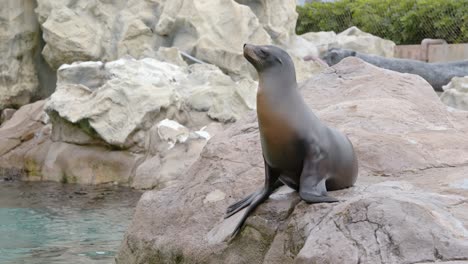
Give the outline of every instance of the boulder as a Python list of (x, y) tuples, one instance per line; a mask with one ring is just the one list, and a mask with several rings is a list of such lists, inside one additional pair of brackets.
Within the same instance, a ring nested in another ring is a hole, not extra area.
[(301, 36), (316, 45), (321, 55), (323, 55), (331, 48), (336, 48), (349, 49), (363, 53), (376, 55), (386, 57), (393, 57), (394, 55), (395, 43), (389, 40), (384, 39), (362, 31), (358, 27), (353, 26), (338, 34), (332, 32), (312, 32), (306, 33)]
[[(0, 127), (0, 156), (4, 155), (18, 147), (23, 142), (27, 141), (37, 136), (37, 135), (44, 125), (44, 113), (43, 111), (44, 101), (39, 101), (22, 107), (17, 111), (13, 115), (8, 121), (3, 123)], [(5, 166), (9, 164), (1, 164)]]
[(468, 261), (468, 215), (464, 201), (468, 198), (466, 175), (468, 161), (467, 114), (449, 112), (426, 82), (418, 76), (399, 73), (378, 68), (355, 58), (348, 58), (333, 67), (301, 84), (300, 89), (307, 103), (323, 121), (347, 134), (355, 146), (360, 162), (360, 174), (355, 187), (329, 193), (341, 201), (335, 204), (319, 204), (309, 205), (299, 200), (297, 193), (286, 187), (280, 188), (250, 216), (240, 234), (230, 242), (227, 237), (239, 221), (242, 211), (228, 219), (222, 219), (227, 206), (261, 187), (264, 181), (263, 168), (257, 121), (254, 112), (210, 139), (197, 160), (178, 183), (159, 190), (145, 192), (138, 205), (133, 221), (126, 234), (116, 259), (117, 263), (356, 263), (408, 263), (462, 260)]
[(127, 57), (111, 62), (87, 62), (64, 65), (58, 70), (58, 87), (47, 103), (46, 108), (53, 124), (53, 140), (78, 144), (97, 144), (102, 143), (124, 148), (141, 145), (147, 131), (159, 120), (167, 118), (180, 122), (190, 128), (203, 126), (211, 122), (209, 118), (223, 122), (231, 122), (236, 120), (245, 112), (255, 108), (256, 82), (246, 79), (234, 81), (213, 65), (205, 64), (196, 64), (183, 67), (149, 58), (138, 60)]
[(442, 87), (443, 91), (440, 97), (441, 101), (447, 105), (454, 108), (462, 110), (468, 110), (468, 76), (463, 77), (455, 77), (446, 85)]
[(39, 83), (33, 59), (34, 51), (38, 47), (39, 27), (34, 12), (35, 1), (29, 0), (7, 0), (2, 2), (2, 7), (0, 11), (0, 51), (0, 110), (7, 107), (18, 107), (30, 102), (31, 98), (38, 90)]

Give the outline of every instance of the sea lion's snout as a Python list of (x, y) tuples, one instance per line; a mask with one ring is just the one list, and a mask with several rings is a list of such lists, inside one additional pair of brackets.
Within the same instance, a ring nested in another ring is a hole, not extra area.
[(249, 44), (244, 44), (243, 47), (243, 54), (246, 59), (254, 66), (256, 66), (258, 63), (260, 58), (256, 55), (255, 50), (257, 48), (258, 48), (257, 46)]

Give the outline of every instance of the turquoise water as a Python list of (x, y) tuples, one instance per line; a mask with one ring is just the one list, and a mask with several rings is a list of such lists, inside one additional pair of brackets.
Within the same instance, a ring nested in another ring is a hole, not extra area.
[(39, 264), (86, 263), (114, 263), (114, 258), (126, 229), (130, 223), (135, 207), (141, 193), (128, 189), (111, 186), (87, 187), (76, 185), (64, 185), (56, 183), (42, 183), (4, 182), (0, 181), (0, 264)]

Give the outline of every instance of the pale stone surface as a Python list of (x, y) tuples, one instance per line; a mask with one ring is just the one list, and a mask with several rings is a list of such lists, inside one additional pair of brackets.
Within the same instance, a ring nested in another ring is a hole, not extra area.
[[(239, 220), (240, 213), (224, 221), (223, 216), (227, 206), (261, 187), (264, 180), (257, 122), (254, 113), (210, 139), (200, 156), (180, 182), (166, 188), (145, 193), (138, 205), (132, 225), (128, 230), (116, 259), (117, 263), (146, 263), (156, 259), (160, 262), (209, 263), (356, 263), (412, 263), (438, 261), (468, 261), (468, 214), (466, 209), (467, 191), (463, 188), (468, 164), (467, 113), (451, 113), (440, 101), (428, 83), (419, 77), (380, 69), (355, 58), (348, 58), (321, 74), (302, 84), (300, 88), (308, 104), (321, 119), (347, 134), (355, 146), (360, 162), (360, 174), (356, 187), (329, 193), (341, 203), (308, 205), (299, 201), (297, 193), (283, 188), (264, 203), (249, 217), (241, 233), (231, 242), (226, 242), (227, 236)], [(209, 203), (203, 202), (215, 189), (225, 194), (225, 199)]]
[(219, 70), (216, 66), (205, 64), (196, 64), (186, 67), (181, 67), (149, 58), (138, 60), (127, 57), (109, 63), (91, 62), (75, 63), (71, 65), (63, 65), (58, 72), (58, 88), (47, 103), (46, 108), (52, 118), (54, 139), (70, 143), (87, 144), (94, 144), (97, 138), (109, 144), (125, 148), (138, 144), (135, 139), (139, 131), (146, 131), (158, 120), (170, 117), (170, 111), (175, 112), (181, 115), (176, 121), (183, 123), (189, 127), (193, 126), (195, 121), (190, 117), (191, 113), (197, 114), (201, 112), (206, 112), (206, 119), (202, 125), (208, 123), (208, 117), (223, 122), (229, 122), (237, 120), (244, 112), (255, 108), (256, 82), (246, 79), (242, 79), (236, 82)]
[(440, 97), (441, 101), (447, 105), (454, 108), (462, 110), (468, 110), (468, 76), (463, 77), (454, 77), (451, 82), (441, 88), (444, 90)]
[(362, 31), (354, 26), (338, 34), (332, 32), (311, 32), (300, 35), (315, 45), (322, 56), (331, 48), (338, 48), (349, 49), (363, 53), (376, 55), (386, 57), (393, 57), (394, 55), (395, 43), (389, 40), (384, 39)]
[(39, 28), (34, 11), (35, 1), (29, 0), (6, 0), (1, 2), (0, 15), (0, 110), (7, 107), (18, 107), (28, 103), (33, 95), (37, 92), (39, 83), (33, 59), (34, 49), (38, 47)]

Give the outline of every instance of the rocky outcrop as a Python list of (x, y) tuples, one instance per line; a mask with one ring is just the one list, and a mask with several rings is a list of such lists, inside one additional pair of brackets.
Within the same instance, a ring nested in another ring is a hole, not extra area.
[(444, 91), (441, 95), (440, 99), (447, 105), (454, 108), (462, 110), (468, 110), (468, 76), (463, 77), (454, 77), (447, 85), (442, 87)]
[(363, 53), (387, 57), (393, 57), (394, 55), (395, 43), (389, 40), (384, 39), (362, 31), (354, 26), (338, 34), (332, 31), (328, 32), (312, 32), (306, 33), (300, 36), (316, 45), (320, 55), (324, 55), (330, 48), (336, 48), (349, 49)]
[(360, 174), (356, 187), (329, 193), (341, 203), (306, 205), (291, 188), (283, 187), (276, 192), (249, 217), (243, 230), (233, 241), (227, 242), (227, 236), (235, 227), (242, 213), (223, 220), (224, 213), (228, 205), (261, 187), (264, 178), (256, 114), (252, 114), (211, 139), (205, 147), (199, 158), (180, 182), (160, 190), (146, 192), (138, 204), (132, 225), (128, 230), (116, 259), (117, 263), (355, 263), (413, 263), (458, 260), (468, 261), (468, 217), (465, 204), (468, 198), (465, 175), (468, 167), (467, 114), (449, 112), (426, 82), (418, 76), (398, 73), (375, 67), (356, 58), (347, 58), (340, 63), (302, 84), (300, 88), (306, 101), (323, 121), (347, 133), (357, 150), (360, 163)]
[[(4, 123), (0, 132), (4, 139), (0, 144), (0, 163), (2, 167), (21, 169), (26, 171), (25, 180), (49, 180), (65, 182), (92, 184), (112, 182), (141, 189), (160, 188), (173, 184), (197, 158), (209, 138), (222, 128), (222, 124), (235, 121), (246, 112), (255, 108), (256, 82), (249, 79), (233, 80), (215, 66), (207, 64), (185, 65), (176, 49), (161, 49), (158, 54), (163, 60), (178, 61), (181, 66), (148, 58), (137, 60), (127, 57), (109, 63), (87, 62), (64, 65), (59, 69), (57, 90), (46, 103), (27, 105), (16, 112), (17, 117)], [(40, 136), (37, 140), (28, 134), (24, 140), (21, 126)], [(28, 115), (46, 117), (41, 124), (28, 119)]]

